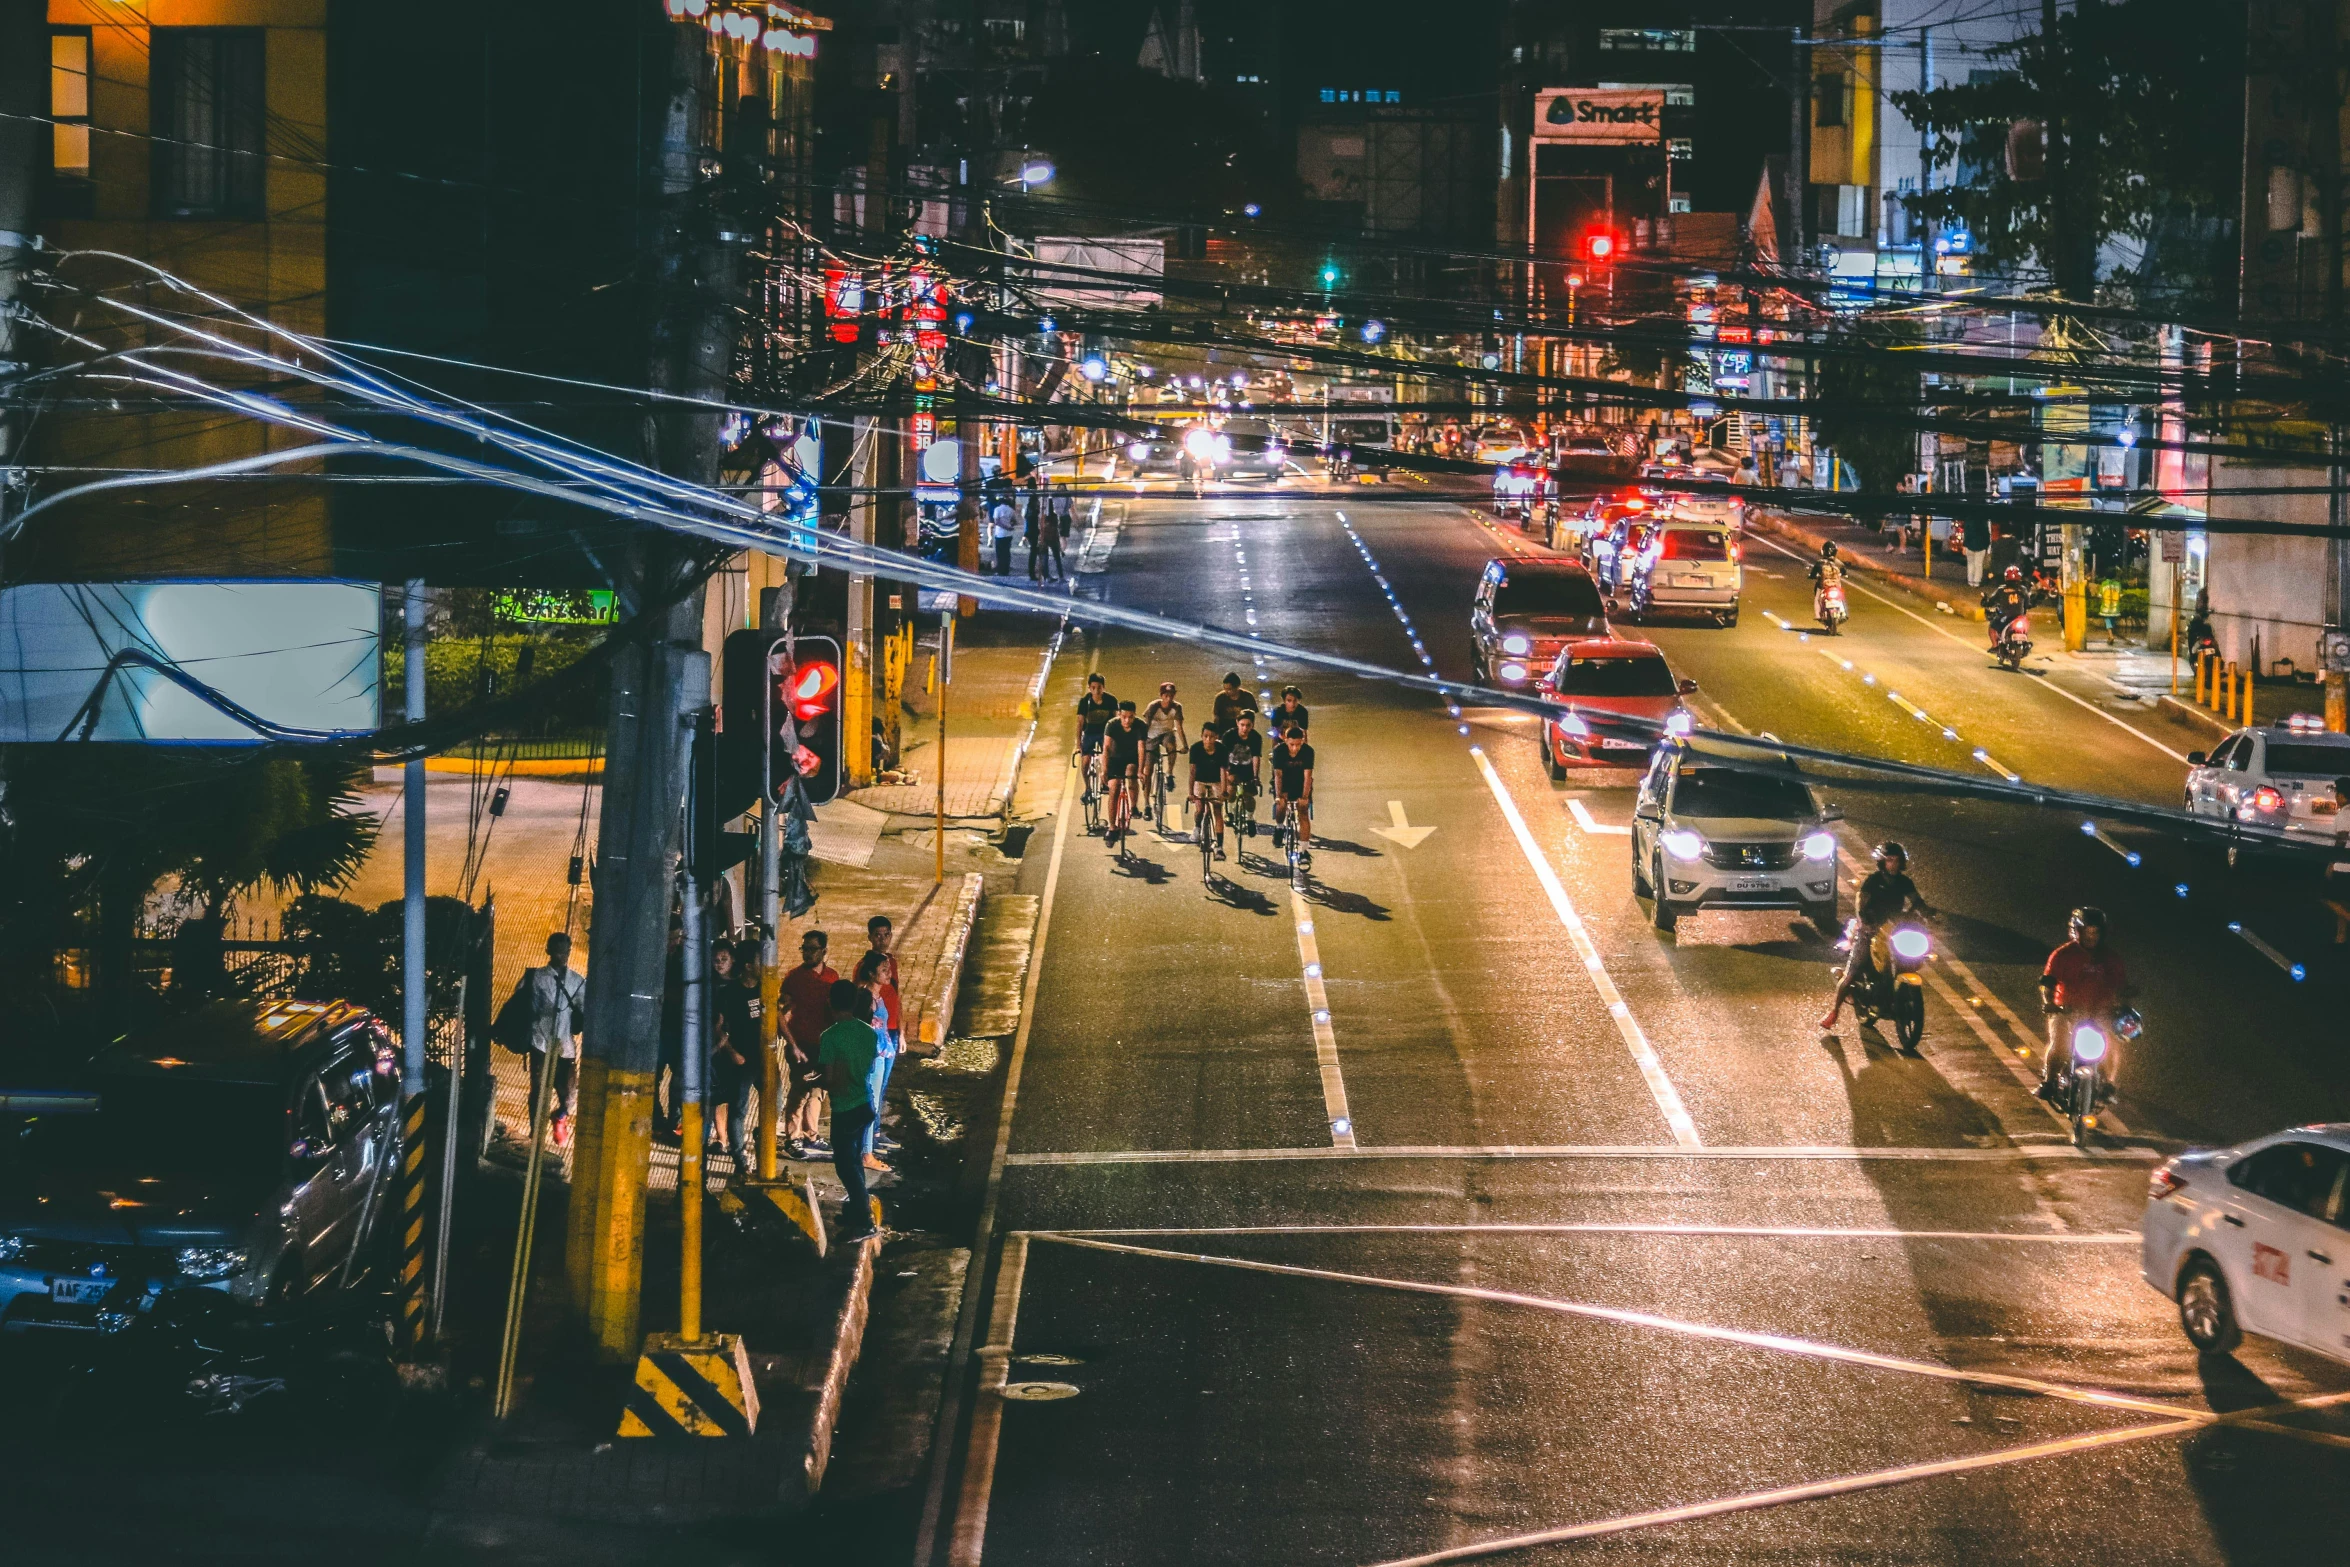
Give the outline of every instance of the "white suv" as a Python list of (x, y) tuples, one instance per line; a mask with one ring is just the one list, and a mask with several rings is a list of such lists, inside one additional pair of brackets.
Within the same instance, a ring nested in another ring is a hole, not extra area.
[(2187, 1152), (2154, 1171), (2142, 1224), (2142, 1273), (2147, 1283), (2178, 1303), (2183, 1329), (2198, 1349), (2217, 1354), (2234, 1350), (2245, 1330), (2350, 1362), (2350, 1138), (2350, 1123), (2300, 1127), (2224, 1149)]
[(1837, 842), (1827, 825), (1842, 818), (1841, 809), (1820, 803), (1789, 760), (1687, 740), (1668, 740), (1657, 752), (1636, 796), (1631, 840), (1632, 874), (1636, 894), (1653, 899), (1653, 924), (1660, 933), (1673, 933), (1681, 916), (1713, 907), (1800, 910), (1823, 936), (1837, 934)]
[(1743, 579), (1736, 534), (1719, 524), (1687, 522), (1677, 512), (1649, 533), (1644, 546), (1623, 574), (1628, 583), (1631, 614), (1640, 620), (1658, 611), (1687, 610), (1710, 615), (1724, 628), (1737, 625)]
[(2326, 732), (2318, 720), (2300, 714), (2281, 724), (2238, 730), (2211, 753), (2190, 752), (2184, 806), (2190, 815), (2223, 818), (2293, 833), (2334, 837), (2350, 831), (2350, 813), (2341, 781), (2350, 775), (2350, 736)]

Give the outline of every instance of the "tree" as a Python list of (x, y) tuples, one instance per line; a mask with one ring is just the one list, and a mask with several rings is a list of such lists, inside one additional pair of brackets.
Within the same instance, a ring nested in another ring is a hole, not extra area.
[(1894, 93), (1891, 101), (1926, 136), (1932, 166), (1957, 176), (1930, 191), (1900, 197), (1913, 218), (1972, 233), (1976, 254), (1999, 267), (2038, 266), (2065, 296), (2087, 300), (2096, 290), (2100, 255), (2114, 242), (2137, 256), (2101, 280), (2137, 292), (2222, 297), (2221, 281), (2233, 277), (2232, 247), (2225, 243), (2240, 180), (2242, 63), (2244, 58), (2243, 7), (2232, 0), (2082, 0), (2053, 27), (1991, 49), (2000, 73), (1927, 91)]
[(1872, 350), (1824, 356), (1817, 365), (1811, 421), (1814, 434), (1854, 467), (1864, 489), (1890, 490), (1900, 475), (1914, 470), (1917, 457), (1916, 421), (1921, 417), (1921, 381), (1914, 361), (1901, 351), (1922, 345), (1923, 331), (1913, 315), (1852, 322), (1838, 330), (1837, 341), (1844, 348)]

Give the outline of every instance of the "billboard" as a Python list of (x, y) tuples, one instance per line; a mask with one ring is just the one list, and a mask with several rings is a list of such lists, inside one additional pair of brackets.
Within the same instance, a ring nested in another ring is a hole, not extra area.
[(381, 590), (377, 584), (334, 579), (256, 579), (24, 584), (0, 590), (0, 742), (69, 740), (224, 745), (335, 739), (372, 733), (382, 725)]
[(1538, 142), (1572, 142), (1600, 145), (1628, 145), (1660, 142), (1663, 134), (1664, 88), (1550, 88), (1537, 92), (1533, 139)]
[(1034, 242), (1034, 258), (1040, 269), (1031, 279), (1037, 297), (1042, 303), (1068, 308), (1133, 309), (1160, 305), (1164, 297), (1156, 288), (1060, 275), (1055, 268), (1128, 275), (1142, 286), (1165, 278), (1165, 242), (1160, 239), (1041, 237)]

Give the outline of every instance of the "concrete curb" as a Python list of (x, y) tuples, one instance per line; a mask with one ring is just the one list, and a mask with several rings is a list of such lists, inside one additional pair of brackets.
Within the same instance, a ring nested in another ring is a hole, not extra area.
[[(1981, 621), (1985, 618), (1979, 605), (1949, 598), (1944, 588), (1925, 579), (1894, 571), (1874, 562), (1854, 556), (1847, 556), (1849, 566), (1896, 586), (1938, 607), (1947, 604), (1950, 613), (1959, 618)], [(1804, 528), (1783, 513), (1770, 513), (1753, 507), (1748, 514), (1748, 525), (1758, 527), (1816, 552), (1828, 536)]]
[(961, 975), (984, 888), (984, 876), (977, 871), (964, 874), (949, 919), (946, 937), (912, 1038), (925, 1054), (934, 1054), (942, 1048), (952, 1023)]
[(829, 1348), (822, 1377), (816, 1384), (817, 1399), (803, 1460), (806, 1494), (812, 1496), (820, 1489), (826, 1471), (847, 1382), (859, 1358), (868, 1317), (877, 1242), (869, 1241), (856, 1245), (854, 1261), (849, 1265), (848, 1288), (831, 1325)]
[(1023, 703), (1027, 717), (1026, 727), (1010, 751), (996, 793), (995, 814), (999, 820), (1008, 822), (1021, 771), (1038, 729), (1042, 695), (1054, 663), (1067, 635), (1068, 621), (1066, 615), (1046, 645), (1036, 674), (1032, 680)]

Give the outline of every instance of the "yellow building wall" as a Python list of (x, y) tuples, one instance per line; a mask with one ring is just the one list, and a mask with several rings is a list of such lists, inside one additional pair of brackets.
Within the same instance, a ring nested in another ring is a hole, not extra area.
[[(92, 29), (90, 217), (45, 222), (47, 242), (61, 251), (109, 252), (151, 263), (236, 307), (300, 333), (322, 334), (326, 321), (326, 0), (50, 0), (50, 23)], [(101, 497), (51, 514), (58, 521), (28, 544), (43, 575), (209, 575), (325, 572), (333, 561), (324, 486), (292, 478), (276, 482), (236, 480), (143, 492), (134, 498)], [(257, 220), (160, 220), (150, 215), (150, 27), (263, 27), (265, 139), (263, 216)], [(189, 468), (306, 443), (299, 434), (220, 409), (149, 411), (127, 406), (121, 411), (67, 410), (35, 429), (42, 462), (95, 467)], [(143, 308), (189, 315), (209, 308), (181, 291), (142, 279), (137, 267), (105, 255), (61, 257), (58, 275), (83, 290), (106, 289)], [(111, 349), (179, 342), (172, 330), (136, 321), (88, 300), (57, 299), (48, 306), (50, 318)], [(226, 386), (257, 386), (259, 376), (221, 362), (174, 356), (157, 361)], [(314, 399), (282, 384), (271, 395), (296, 405)], [(259, 333), (223, 323), (218, 328), (259, 347)], [(126, 386), (125, 403), (147, 393)]]

